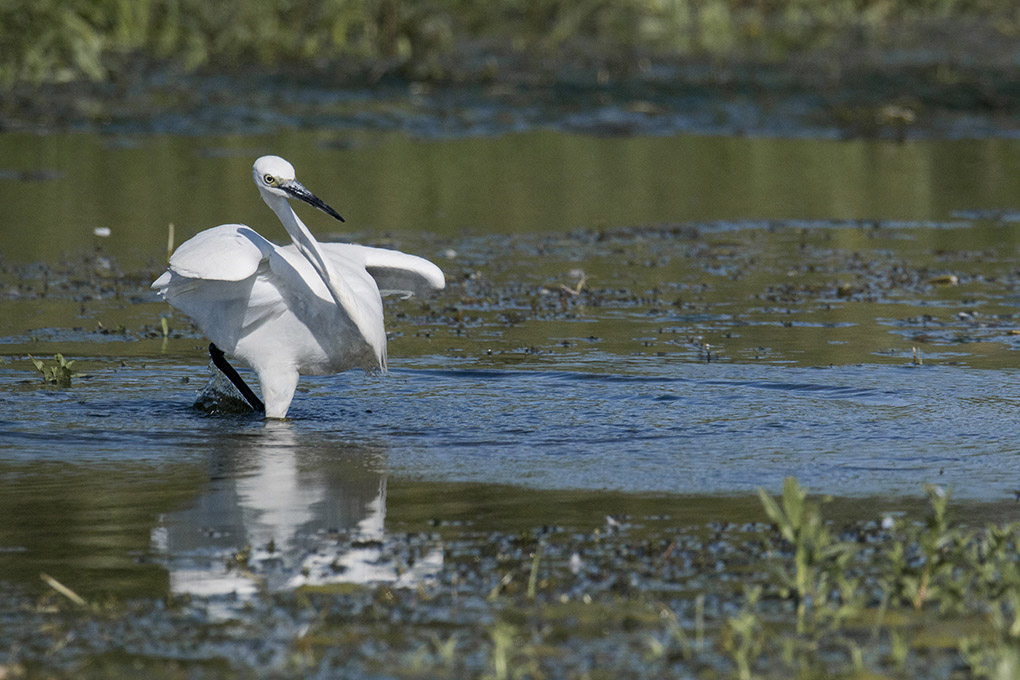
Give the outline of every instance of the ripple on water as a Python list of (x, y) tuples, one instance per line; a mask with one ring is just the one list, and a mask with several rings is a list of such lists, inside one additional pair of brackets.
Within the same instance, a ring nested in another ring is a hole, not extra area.
[[(630, 363), (631, 372), (411, 369), (396, 366), (385, 379), (356, 374), (304, 380), (291, 412), (297, 444), (314, 449), (363, 444), (384, 451), (391, 474), (418, 479), (507, 483), (540, 488), (571, 488), (674, 493), (745, 493), (759, 487), (778, 488), (784, 476), (795, 475), (813, 491), (859, 496), (915, 494), (923, 482), (937, 482), (954, 488), (959, 497), (1001, 499), (1019, 484), (1008, 473), (1017, 433), (1011, 426), (1017, 403), (1010, 395), (1013, 376), (1011, 372), (940, 367), (853, 366), (823, 369), (725, 364), (680, 364), (651, 359)], [(196, 391), (180, 379), (204, 368), (149, 365), (124, 380), (121, 371), (97, 371), (69, 391), (19, 384), (22, 372), (0, 371), (0, 384), (20, 387), (0, 397), (5, 415), (0, 424), (0, 457), (16, 467), (42, 460), (159, 462), (203, 459), (220, 439), (257, 434), (263, 421), (250, 415), (210, 416), (190, 407)]]

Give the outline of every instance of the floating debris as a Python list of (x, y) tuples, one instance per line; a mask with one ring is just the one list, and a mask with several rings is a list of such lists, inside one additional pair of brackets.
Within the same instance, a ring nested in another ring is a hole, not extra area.
[(954, 274), (946, 274), (944, 275), (940, 275), (931, 278), (926, 282), (932, 285), (941, 285), (954, 286), (959, 284), (959, 277)]

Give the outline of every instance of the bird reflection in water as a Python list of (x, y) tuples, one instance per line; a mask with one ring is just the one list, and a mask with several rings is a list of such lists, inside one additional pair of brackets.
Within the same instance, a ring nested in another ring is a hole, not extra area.
[(167, 562), (171, 593), (205, 596), (253, 594), (261, 589), (276, 590), (335, 583), (387, 583), (397, 587), (418, 585), (434, 577), (442, 566), (443, 554), (440, 545), (426, 546), (410, 560), (388, 542), (384, 527), (386, 515), (386, 479), (380, 450), (348, 445), (319, 433), (298, 433), (290, 421), (268, 421), (261, 429), (225, 435), (220, 446), (210, 454), (208, 487), (189, 507), (162, 516), (152, 535), (153, 550)]

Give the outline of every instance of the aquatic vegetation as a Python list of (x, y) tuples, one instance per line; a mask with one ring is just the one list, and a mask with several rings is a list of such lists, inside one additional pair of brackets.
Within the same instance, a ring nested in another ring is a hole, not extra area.
[(789, 477), (784, 482), (781, 507), (763, 490), (759, 490), (759, 496), (766, 513), (779, 530), (784, 539), (794, 547), (794, 569), (792, 574), (780, 569), (777, 573), (785, 589), (791, 592), (796, 601), (798, 633), (804, 633), (807, 625), (807, 611), (809, 603), (824, 603), (829, 584), (829, 574), (843, 574), (850, 547), (845, 543), (835, 542), (823, 522), (817, 504), (807, 501), (807, 493), (800, 486), (795, 478)]
[[(762, 493), (763, 506), (785, 539), (794, 546), (794, 578), (778, 570), (783, 588), (792, 581), (797, 587), (796, 635), (773, 637), (769, 643), (784, 647), (783, 657), (796, 668), (822, 668), (820, 654), (845, 647), (848, 662), (858, 673), (874, 665), (881, 655), (902, 671), (910, 657), (921, 649), (958, 649), (976, 677), (1014, 678), (1020, 634), (1020, 574), (1017, 564), (1020, 529), (1014, 524), (967, 531), (948, 522), (949, 494), (939, 486), (925, 485), (930, 511), (923, 525), (892, 523), (887, 536), (858, 532), (856, 541), (831, 542), (828, 533), (817, 529), (823, 524), (816, 505), (805, 504), (805, 493), (792, 478), (784, 483), (783, 508)], [(808, 593), (817, 618), (828, 619), (827, 629), (806, 631), (800, 593)], [(835, 588), (813, 579), (818, 554), (832, 558), (825, 571), (834, 578)], [(729, 624), (743, 631), (753, 626), (745, 610)], [(870, 645), (887, 639), (887, 653), (862, 643), (870, 628)], [(951, 631), (957, 629), (972, 631), (958, 642)], [(746, 668), (746, 660), (734, 652), (738, 668)], [(757, 602), (757, 594), (747, 601)]]
[(75, 362), (75, 360), (67, 361), (62, 354), (59, 353), (54, 356), (55, 364), (49, 365), (29, 354), (29, 358), (46, 383), (63, 387), (70, 387), (72, 378), (78, 375), (70, 368)]
[(927, 520), (927, 530), (921, 534), (919, 544), (922, 562), (919, 573), (905, 574), (901, 576), (902, 587), (901, 591), (918, 611), (922, 608), (929, 597), (939, 598), (941, 584), (950, 578), (953, 566), (946, 558), (948, 551), (952, 544), (958, 544), (964, 539), (958, 531), (949, 529), (946, 517), (946, 512), (948, 505), (948, 494), (940, 487), (926, 484), (925, 489), (931, 503), (932, 512)]
[(721, 647), (729, 653), (733, 659), (736, 667), (737, 675), (740, 680), (752, 680), (752, 664), (763, 652), (765, 635), (762, 622), (755, 611), (762, 593), (762, 586), (755, 586), (746, 591), (744, 604), (739, 614), (727, 620), (720, 642)]

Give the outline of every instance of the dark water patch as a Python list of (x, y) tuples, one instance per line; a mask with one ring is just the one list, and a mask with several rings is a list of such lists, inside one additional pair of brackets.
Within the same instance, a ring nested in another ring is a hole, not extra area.
[(31, 170), (17, 170), (0, 168), (0, 180), (4, 180), (22, 182), (44, 182), (62, 177), (64, 173), (54, 170), (39, 169)]

